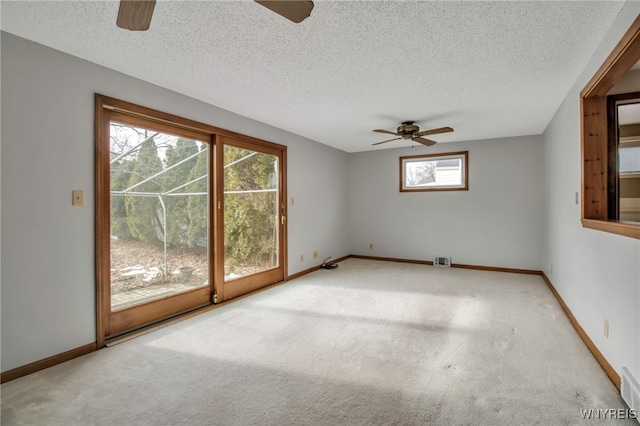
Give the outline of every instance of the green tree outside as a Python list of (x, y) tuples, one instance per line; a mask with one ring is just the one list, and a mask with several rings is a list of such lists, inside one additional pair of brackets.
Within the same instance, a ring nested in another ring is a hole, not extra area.
[(188, 216), (187, 235), (187, 246), (191, 248), (200, 247), (207, 247), (208, 237), (208, 217), (207, 213), (208, 207), (208, 170), (208, 144), (201, 144), (201, 154), (197, 156), (197, 160), (194, 166), (191, 170), (188, 176), (187, 182), (196, 179), (197, 181), (185, 187), (185, 192), (194, 193), (205, 193), (205, 195), (194, 195), (188, 196), (186, 211)]
[[(174, 189), (188, 182), (192, 170), (196, 165), (198, 157), (195, 157), (173, 168), (169, 168), (194, 154), (198, 153), (198, 146), (194, 140), (182, 138), (178, 138), (175, 145), (169, 145), (166, 151), (166, 168), (170, 169), (162, 175), (162, 192), (165, 193)], [(186, 192), (184, 188), (175, 191), (163, 196), (163, 200), (166, 208), (167, 220), (167, 240), (168, 244), (178, 246), (188, 246), (188, 233), (189, 225), (191, 221), (188, 212), (188, 199), (195, 196), (183, 196), (178, 194)]]
[[(161, 216), (158, 198), (153, 196), (126, 196), (125, 205), (129, 228), (132, 236), (142, 241), (155, 242), (161, 240), (163, 233)], [(138, 151), (136, 164), (133, 169), (129, 183), (129, 188), (141, 182), (163, 170), (162, 162), (158, 156), (158, 151), (153, 137), (143, 143)], [(137, 186), (132, 190), (136, 192), (157, 193), (161, 192), (160, 176)]]
[[(119, 195), (111, 195), (111, 234), (120, 239), (132, 239), (132, 235), (129, 226), (125, 203), (125, 196)], [(131, 175), (135, 165), (135, 161), (131, 160), (121, 160), (111, 165), (111, 191), (122, 191), (127, 188), (131, 179)]]
[(230, 146), (225, 146), (225, 165), (224, 178), (225, 200), (225, 263), (231, 270), (237, 266), (251, 265), (266, 268), (274, 266), (276, 242), (277, 192), (244, 192), (276, 189), (275, 177), (276, 157), (271, 155), (258, 153), (249, 157), (252, 151)]

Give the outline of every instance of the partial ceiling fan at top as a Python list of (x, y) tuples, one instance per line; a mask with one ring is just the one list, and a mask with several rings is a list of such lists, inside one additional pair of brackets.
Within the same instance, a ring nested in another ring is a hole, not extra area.
[[(157, 0), (121, 0), (117, 18), (116, 25), (121, 28), (133, 31), (145, 31), (149, 29), (156, 1)], [(295, 23), (299, 23), (311, 15), (314, 5), (312, 0), (255, 0), (256, 2)]]
[(399, 137), (371, 144), (373, 145), (378, 145), (389, 142), (402, 139), (409, 139), (427, 146), (432, 146), (438, 142), (422, 137), (425, 136), (443, 133), (452, 132), (455, 130), (450, 127), (443, 127), (429, 130), (421, 131), (414, 121), (405, 121), (397, 128), (397, 132), (394, 132), (380, 129), (372, 130), (375, 132), (394, 135)]

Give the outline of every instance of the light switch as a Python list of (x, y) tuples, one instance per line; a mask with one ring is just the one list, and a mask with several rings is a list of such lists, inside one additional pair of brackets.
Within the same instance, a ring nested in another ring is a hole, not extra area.
[(75, 206), (82, 206), (84, 201), (84, 197), (83, 190), (73, 190), (72, 193), (72, 205)]

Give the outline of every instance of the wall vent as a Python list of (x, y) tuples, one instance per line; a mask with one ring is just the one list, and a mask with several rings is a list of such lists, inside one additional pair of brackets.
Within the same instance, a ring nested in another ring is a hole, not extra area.
[(449, 267), (451, 267), (451, 258), (449, 257), (435, 257), (433, 263), (434, 266)]
[(631, 410), (635, 410), (637, 414), (636, 420), (640, 423), (640, 385), (631, 374), (627, 368), (623, 366), (622, 370), (621, 381), (621, 395), (624, 400)]

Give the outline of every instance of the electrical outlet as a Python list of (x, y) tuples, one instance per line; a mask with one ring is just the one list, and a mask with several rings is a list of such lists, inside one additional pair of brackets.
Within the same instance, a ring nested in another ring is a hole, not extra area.
[(313, 252), (313, 257), (314, 259), (318, 257), (318, 252), (316, 251)]
[(83, 190), (72, 190), (72, 205), (75, 206), (81, 206), (83, 205), (84, 197)]
[(369, 243), (369, 249), (372, 250), (374, 249), (374, 245), (373, 243)]
[(291, 197), (291, 205), (293, 206), (295, 204), (295, 200), (294, 197)]
[(609, 321), (606, 319), (604, 319), (604, 336), (607, 338), (609, 338)]
[(301, 254), (300, 257), (300, 261), (303, 262), (304, 262), (304, 255)]

